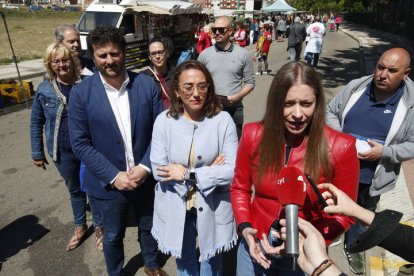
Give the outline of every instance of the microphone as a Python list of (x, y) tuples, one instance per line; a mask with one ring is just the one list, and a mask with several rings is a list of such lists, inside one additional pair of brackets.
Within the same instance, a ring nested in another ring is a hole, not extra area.
[(287, 237), (286, 242), (286, 254), (293, 258), (293, 270), (296, 270), (296, 260), (299, 255), (299, 244), (298, 221), (298, 207), (303, 205), (306, 197), (306, 187), (305, 176), (301, 170), (295, 167), (283, 167), (278, 174), (276, 182), (278, 198), (281, 205), (285, 206), (286, 226), (287, 231), (286, 233)]

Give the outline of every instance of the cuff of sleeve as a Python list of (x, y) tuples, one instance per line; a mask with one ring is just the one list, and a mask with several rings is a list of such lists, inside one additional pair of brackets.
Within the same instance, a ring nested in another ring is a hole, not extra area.
[(111, 183), (109, 183), (112, 187), (116, 179), (119, 175), (121, 172), (120, 172), (109, 182)]
[(149, 173), (151, 174), (151, 169), (144, 165), (140, 163), (141, 164), (137, 165), (143, 168)]
[(251, 223), (247, 222), (243, 222), (239, 224), (238, 229), (241, 234), (242, 232), (245, 228), (252, 227)]
[(390, 147), (388, 146), (383, 146), (382, 150), (382, 154), (381, 158), (384, 159), (390, 159), (392, 155), (392, 151)]

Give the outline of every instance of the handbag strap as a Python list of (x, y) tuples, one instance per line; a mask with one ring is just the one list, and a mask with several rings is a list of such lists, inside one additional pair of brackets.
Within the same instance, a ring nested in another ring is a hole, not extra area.
[(163, 85), (162, 85), (160, 80), (155, 71), (150, 67), (149, 68), (149, 69), (153, 74), (157, 80), (159, 82), (160, 82), (161, 89), (164, 95), (169, 99), (170, 99), (169, 95), (168, 94)]

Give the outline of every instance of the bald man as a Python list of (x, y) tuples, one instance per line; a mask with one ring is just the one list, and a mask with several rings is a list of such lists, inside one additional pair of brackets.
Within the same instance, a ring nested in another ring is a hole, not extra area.
[[(375, 211), (381, 194), (394, 188), (400, 171), (401, 163), (414, 157), (414, 83), (408, 76), (411, 70), (410, 66), (411, 56), (404, 48), (393, 48), (384, 52), (377, 62), (374, 74), (352, 81), (339, 93), (329, 103), (327, 111), (327, 123), (335, 129), (356, 136), (356, 145), (360, 162), (360, 183), (357, 203), (367, 209)], [(363, 257), (359, 254), (351, 254), (346, 251), (346, 246), (350, 245), (352, 241), (364, 231), (363, 226), (357, 223), (345, 234), (344, 251), (349, 263), (351, 271), (359, 276), (365, 273), (365, 266)]]
[(233, 32), (233, 22), (231, 18), (227, 17), (220, 17), (215, 20), (214, 25), (211, 29), (216, 42), (214, 46), (204, 49), (199, 55), (198, 60), (205, 65), (212, 75), (216, 92), (220, 99), (223, 105), (223, 110), (228, 112), (232, 117), (236, 125), (238, 137), (240, 140), (243, 123), (243, 106), (242, 99), (246, 96), (254, 89), (255, 83), (255, 78), (250, 54), (246, 49), (234, 44), (231, 40), (231, 36)]

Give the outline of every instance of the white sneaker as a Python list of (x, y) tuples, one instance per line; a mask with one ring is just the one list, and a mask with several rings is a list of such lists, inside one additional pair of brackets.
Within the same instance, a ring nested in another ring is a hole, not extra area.
[(263, 71), (264, 76), (265, 75), (268, 75), (268, 72), (267, 71)]
[(255, 75), (262, 75), (262, 73), (260, 72), (256, 72)]

